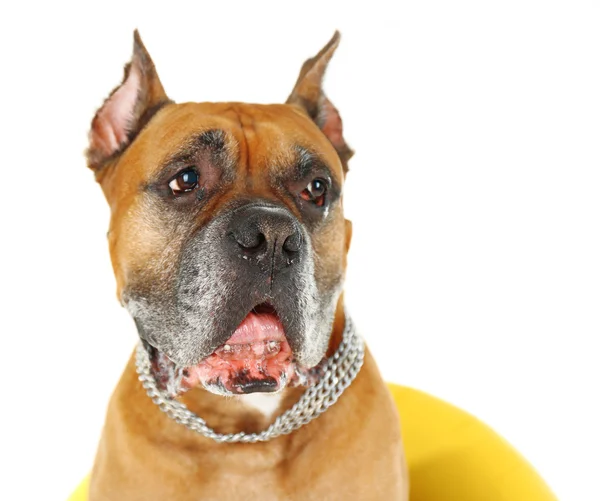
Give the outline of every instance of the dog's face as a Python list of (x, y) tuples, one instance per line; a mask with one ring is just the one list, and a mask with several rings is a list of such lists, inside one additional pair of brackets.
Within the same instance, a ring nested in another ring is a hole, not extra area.
[(341, 294), (351, 230), (343, 215), (341, 196), (347, 161), (352, 153), (343, 140), (340, 116), (320, 88), (325, 68), (338, 43), (338, 34), (315, 58), (308, 60), (286, 105), (253, 105), (238, 103), (173, 103), (166, 96), (148, 54), (136, 32), (133, 61), (126, 67), (124, 82), (107, 99), (92, 122), (88, 159), (112, 209), (109, 239), (111, 257), (117, 280), (119, 298), (134, 318), (139, 333), (152, 358), (156, 378), (172, 393), (200, 384), (219, 394), (237, 394), (258, 391), (277, 391), (323, 359), (329, 343), (334, 316)]

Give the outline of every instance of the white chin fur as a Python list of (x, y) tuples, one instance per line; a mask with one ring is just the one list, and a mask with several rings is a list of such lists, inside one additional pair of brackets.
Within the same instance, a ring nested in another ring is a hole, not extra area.
[(245, 395), (240, 395), (236, 397), (241, 403), (262, 413), (265, 417), (270, 418), (276, 411), (279, 407), (282, 397), (282, 392), (272, 393), (262, 393), (258, 392)]

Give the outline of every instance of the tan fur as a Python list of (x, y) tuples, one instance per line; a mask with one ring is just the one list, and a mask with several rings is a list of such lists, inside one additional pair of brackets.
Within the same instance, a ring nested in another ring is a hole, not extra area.
[[(368, 350), (362, 371), (337, 403), (320, 417), (291, 434), (260, 444), (219, 444), (201, 436), (172, 421), (153, 404), (138, 380), (131, 360), (112, 396), (91, 479), (89, 501), (194, 501), (259, 499), (263, 501), (357, 500), (406, 501), (408, 486), (396, 408)], [(152, 102), (166, 103), (136, 133), (134, 141), (108, 158), (93, 157), (91, 162), (111, 209), (109, 244), (119, 298), (132, 276), (146, 275), (152, 284), (168, 284), (174, 273), (174, 266), (186, 237), (227, 202), (241, 195), (271, 199), (286, 205), (295, 215), (299, 208), (272, 189), (271, 178), (290, 166), (294, 145), (310, 146), (333, 170), (332, 175), (342, 184), (346, 168), (334, 146), (301, 106), (294, 103), (283, 105), (253, 105), (238, 103), (171, 103), (165, 95), (152, 66), (151, 78)], [(195, 220), (169, 220), (143, 193), (143, 187), (152, 180), (164, 162), (193, 134), (211, 129), (225, 130), (229, 154), (236, 166), (236, 178), (226, 190), (218, 190)], [(234, 399), (215, 395), (197, 387), (181, 397), (185, 403), (221, 433), (263, 430), (272, 419)], [(353, 228), (344, 218), (341, 201), (332, 208), (326, 223), (314, 234), (315, 274), (323, 283), (344, 271)], [(328, 353), (332, 353), (339, 344), (344, 323), (343, 296), (339, 300)], [(303, 390), (286, 388), (278, 414), (294, 404)], [(142, 59), (152, 63), (142, 46), (136, 45), (136, 51), (144, 50)]]

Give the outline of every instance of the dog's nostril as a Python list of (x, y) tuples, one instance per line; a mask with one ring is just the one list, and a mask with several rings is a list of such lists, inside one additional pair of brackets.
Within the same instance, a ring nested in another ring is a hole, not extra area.
[(283, 250), (289, 253), (294, 253), (299, 252), (301, 247), (302, 239), (300, 232), (296, 231), (292, 235), (288, 236), (284, 242), (283, 246)]
[(266, 240), (265, 236), (262, 232), (256, 231), (242, 231), (244, 232), (239, 232), (232, 235), (236, 242), (244, 249), (253, 250), (257, 249), (263, 245)]

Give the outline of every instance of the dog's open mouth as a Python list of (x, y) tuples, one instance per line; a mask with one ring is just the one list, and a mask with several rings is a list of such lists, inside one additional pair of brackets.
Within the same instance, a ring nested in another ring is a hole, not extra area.
[(295, 374), (292, 351), (284, 333), (283, 327), (274, 309), (269, 304), (261, 304), (252, 309), (236, 329), (231, 337), (212, 354), (197, 365), (185, 368), (182, 375), (182, 388), (188, 389), (200, 384), (218, 392), (219, 388), (227, 393), (242, 394), (257, 392), (275, 392), (283, 388)]
[(221, 345), (210, 355), (195, 365), (186, 367), (179, 367), (157, 349), (145, 343), (151, 362), (152, 372), (159, 387), (173, 397), (197, 386), (201, 386), (215, 393), (223, 395), (238, 395), (259, 392), (277, 392), (288, 386), (304, 385), (309, 386), (318, 379), (322, 364), (309, 368), (300, 367), (295, 361), (282, 324), (275, 309), (268, 304), (264, 303), (253, 308), (246, 316), (227, 341)]

